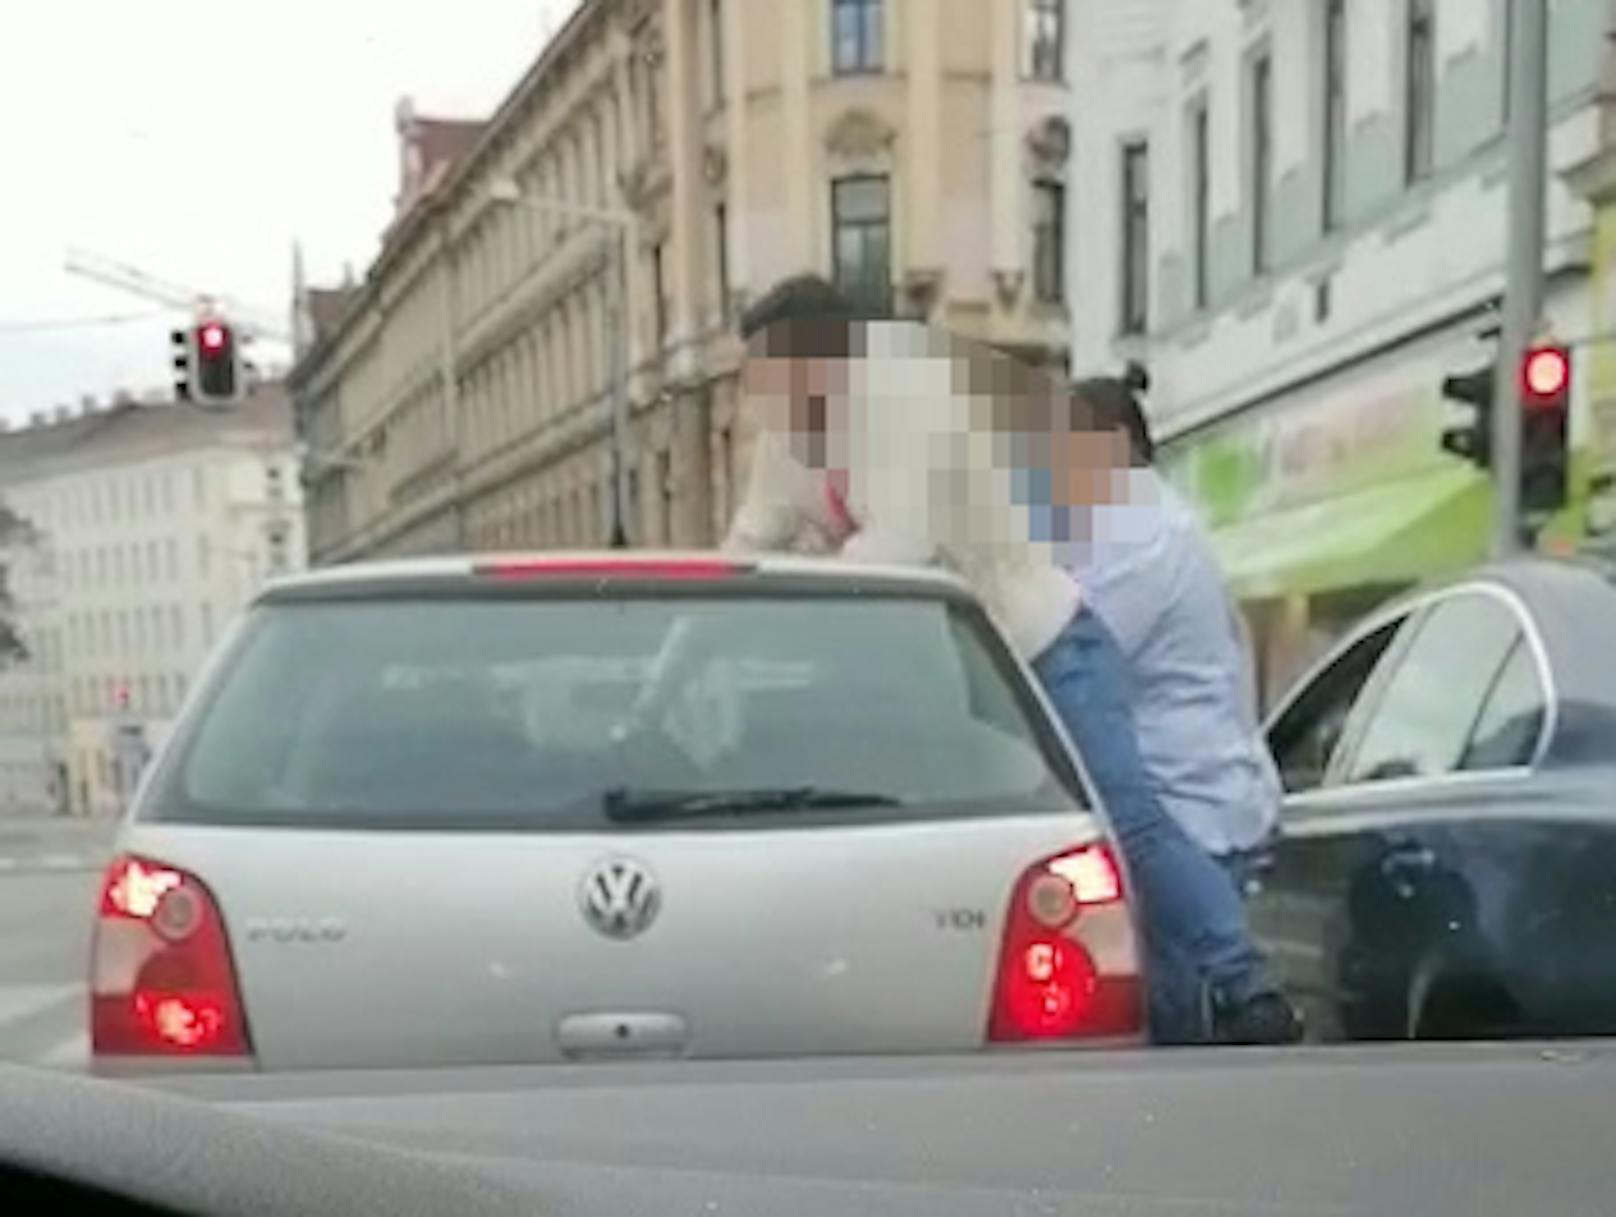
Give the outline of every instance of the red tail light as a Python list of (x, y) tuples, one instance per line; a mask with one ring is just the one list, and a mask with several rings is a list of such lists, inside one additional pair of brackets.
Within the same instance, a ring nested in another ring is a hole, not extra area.
[(1006, 918), (988, 1032), (990, 1041), (1002, 1042), (1139, 1036), (1143, 1030), (1143, 1008), (1138, 945), (1126, 903), (1121, 872), (1108, 846), (1096, 844), (1055, 856), (1030, 867), (1017, 882)]
[(134, 1055), (247, 1056), (252, 1050), (224, 923), (213, 895), (198, 878), (174, 867), (132, 856), (120, 856), (110, 864), (103, 879), (94, 938), (91, 999), (91, 1040), (96, 1055)]

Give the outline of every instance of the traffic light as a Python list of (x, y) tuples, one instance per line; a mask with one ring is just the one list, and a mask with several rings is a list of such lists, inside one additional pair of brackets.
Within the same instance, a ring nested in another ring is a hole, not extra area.
[(1495, 375), (1493, 367), (1488, 366), (1468, 373), (1447, 376), (1442, 383), (1442, 397), (1460, 404), (1474, 412), (1474, 417), (1463, 423), (1446, 428), (1441, 432), (1441, 445), (1443, 449), (1473, 463), (1483, 469), (1490, 468), (1493, 415), (1495, 396)]
[(172, 331), (175, 398), (204, 406), (221, 407), (235, 404), (243, 394), (246, 366), (242, 356), (242, 336), (226, 321), (216, 318), (205, 318), (190, 327)]
[(1543, 517), (1554, 513), (1565, 505), (1567, 489), (1569, 400), (1571, 383), (1570, 351), (1563, 346), (1547, 345), (1530, 348), (1524, 353), (1520, 367), (1519, 387), (1522, 410), (1521, 473), (1521, 509), (1525, 515)]
[(191, 400), (191, 388), (193, 373), (191, 347), (191, 333), (188, 329), (180, 328), (172, 331), (171, 337), (174, 389), (176, 400), (184, 402)]
[(240, 397), (240, 355), (236, 332), (227, 322), (217, 319), (204, 319), (192, 328), (192, 344), (194, 356), (191, 392), (193, 400), (203, 405), (233, 405)]

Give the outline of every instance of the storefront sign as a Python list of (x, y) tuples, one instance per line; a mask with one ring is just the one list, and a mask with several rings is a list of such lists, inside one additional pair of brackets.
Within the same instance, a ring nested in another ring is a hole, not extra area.
[(1374, 483), (1414, 475), (1439, 467), (1444, 459), (1438, 441), (1444, 411), (1436, 389), (1439, 377), (1433, 370), (1426, 385), (1404, 376), (1402, 388), (1376, 385), (1361, 377), (1311, 401), (1292, 401), (1228, 423), (1169, 447), (1165, 461), (1168, 476), (1201, 505), (1209, 526), (1216, 528), (1257, 516), (1351, 492)]

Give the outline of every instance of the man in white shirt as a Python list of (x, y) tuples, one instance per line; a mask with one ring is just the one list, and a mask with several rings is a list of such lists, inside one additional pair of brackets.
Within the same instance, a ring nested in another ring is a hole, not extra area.
[[(1085, 527), (1059, 527), (1051, 520), (1048, 531), (1064, 533), (1062, 561), (1083, 587), (1088, 604), (1109, 628), (1129, 666), (1130, 692), (1141, 757), (1153, 788), (1165, 809), (1243, 888), (1248, 854), (1273, 835), (1282, 796), (1279, 779), (1258, 724), (1244, 639), (1211, 544), (1193, 511), (1153, 468), (1155, 448), (1137, 395), (1149, 384), (1141, 368), (1124, 379), (1096, 378), (1079, 382), (1074, 391), (1096, 423), (1126, 437), (1132, 467), (1118, 473), (1126, 489), (1111, 502), (1087, 507)], [(1153, 1020), (1165, 1039), (1193, 1038), (1194, 974), (1184, 959), (1167, 950), (1152, 953)]]
[[(1127, 689), (1127, 663), (1100, 619), (1085, 608), (1077, 579), (1057, 564), (1053, 548), (1032, 538), (1030, 509), (1013, 491), (1018, 469), (1047, 435), (1050, 418), (1065, 411), (1064, 388), (1018, 362), (912, 322), (858, 322), (822, 280), (802, 279), (781, 284), (742, 319), (749, 350), (743, 388), (764, 417), (747, 495), (724, 544), (731, 550), (787, 549), (803, 535), (824, 535), (842, 556), (854, 560), (946, 565), (963, 574), (1043, 684), (1100, 795), (1138, 891), (1148, 938), (1191, 961), (1197, 990), (1209, 994), (1209, 1021), (1198, 1036), (1234, 1043), (1288, 1042), (1297, 1036), (1296, 1016), (1270, 983), (1248, 932), (1241, 900), (1215, 862), (1160, 805), (1139, 756)], [(1109, 472), (1096, 468), (1090, 481), (1104, 481)], [(1062, 495), (1084, 479), (1068, 477)]]

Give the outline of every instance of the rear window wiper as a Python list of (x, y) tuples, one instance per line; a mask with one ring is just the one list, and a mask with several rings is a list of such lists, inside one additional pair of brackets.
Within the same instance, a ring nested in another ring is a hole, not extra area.
[(887, 794), (806, 786), (712, 791), (635, 790), (621, 787), (608, 790), (603, 797), (603, 811), (609, 820), (628, 822), (805, 810), (830, 810), (903, 806), (903, 800)]

